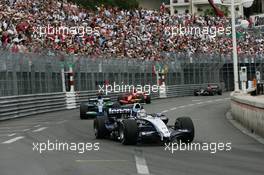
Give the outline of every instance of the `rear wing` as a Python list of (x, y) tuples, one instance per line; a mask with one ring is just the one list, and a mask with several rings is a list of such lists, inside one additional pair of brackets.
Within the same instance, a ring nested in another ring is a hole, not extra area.
[(98, 99), (96, 98), (92, 98), (88, 100), (88, 103), (93, 104), (98, 102)]
[(106, 102), (110, 102), (112, 100), (109, 98), (103, 98), (103, 101)]

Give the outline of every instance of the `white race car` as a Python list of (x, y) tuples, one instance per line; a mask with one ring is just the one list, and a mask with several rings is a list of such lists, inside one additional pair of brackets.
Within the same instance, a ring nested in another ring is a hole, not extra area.
[(158, 140), (164, 142), (171, 142), (176, 140), (180, 140), (183, 142), (192, 142), (194, 138), (194, 126), (192, 120), (188, 117), (183, 117), (177, 118), (173, 126), (167, 125), (168, 119), (166, 116), (159, 113), (155, 114), (147, 114), (141, 105), (137, 103), (130, 107), (129, 106), (123, 107), (114, 108), (110, 108), (105, 116), (101, 117), (97, 117), (94, 121), (94, 129), (95, 135), (97, 139), (107, 138), (111, 138), (119, 140), (123, 144), (128, 145), (132, 145), (145, 140)]

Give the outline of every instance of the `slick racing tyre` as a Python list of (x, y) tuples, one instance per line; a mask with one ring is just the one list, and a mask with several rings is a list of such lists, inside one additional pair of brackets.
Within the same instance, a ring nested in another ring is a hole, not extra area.
[(191, 132), (183, 135), (185, 136), (179, 138), (182, 142), (189, 143), (193, 141), (195, 132), (194, 126), (192, 121), (191, 118), (187, 117), (179, 117), (181, 118), (177, 118), (175, 122), (174, 128), (177, 129), (187, 130)]
[(81, 103), (80, 110), (80, 119), (83, 119), (81, 120), (86, 119), (86, 111), (87, 113), (86, 109), (87, 111), (87, 106), (86, 105), (82, 105)]
[(120, 103), (116, 102), (118, 103), (114, 103), (112, 107), (112, 108), (117, 109), (117, 108), (121, 108), (121, 107)]
[(150, 104), (151, 102), (151, 97), (149, 96), (147, 96), (145, 100), (146, 105), (147, 104)]
[(126, 119), (128, 120), (123, 120), (119, 129), (119, 134), (120, 140), (123, 145), (135, 145), (137, 142), (138, 132), (138, 128), (136, 120)]
[(216, 93), (219, 95), (222, 95), (222, 90), (220, 90)]
[(208, 91), (209, 96), (214, 96), (214, 92), (212, 91)]
[(139, 98), (140, 99), (140, 103), (145, 103), (145, 100), (144, 95), (139, 95), (138, 99)]
[(106, 137), (108, 135), (108, 131), (106, 127), (105, 126), (105, 122), (107, 121), (107, 117), (99, 117), (95, 119), (94, 122), (94, 132), (96, 139), (102, 139)]
[(118, 102), (121, 102), (119, 101), (123, 99), (122, 95), (119, 95), (117, 99)]

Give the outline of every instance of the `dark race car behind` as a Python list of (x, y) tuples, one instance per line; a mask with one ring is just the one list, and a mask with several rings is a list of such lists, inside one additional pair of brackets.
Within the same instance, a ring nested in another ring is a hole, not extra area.
[(212, 96), (217, 94), (218, 95), (222, 95), (222, 90), (220, 86), (216, 84), (210, 84), (206, 87), (201, 87), (194, 90), (194, 96)]

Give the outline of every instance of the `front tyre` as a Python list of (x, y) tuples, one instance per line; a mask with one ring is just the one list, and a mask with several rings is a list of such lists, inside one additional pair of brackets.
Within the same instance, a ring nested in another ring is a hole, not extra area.
[(177, 118), (175, 122), (174, 128), (177, 130), (178, 129), (184, 130), (188, 130), (190, 132), (183, 135), (183, 136), (178, 139), (182, 141), (182, 142), (189, 143), (193, 141), (195, 133), (195, 131), (193, 123), (190, 117), (179, 117), (181, 118)]
[(123, 145), (135, 145), (137, 143), (138, 133), (138, 128), (136, 120), (126, 119), (128, 120), (123, 120), (120, 126), (119, 133), (120, 140)]
[(94, 122), (94, 132), (96, 139), (102, 139), (106, 137), (108, 135), (108, 131), (106, 127), (105, 126), (105, 122), (107, 121), (107, 117), (99, 117), (95, 119)]

